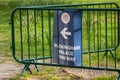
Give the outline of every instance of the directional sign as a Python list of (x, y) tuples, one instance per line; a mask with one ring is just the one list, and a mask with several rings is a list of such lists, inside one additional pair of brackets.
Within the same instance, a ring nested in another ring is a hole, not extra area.
[(69, 28), (62, 28), (64, 29), (60, 32), (64, 39), (68, 39), (68, 37), (66, 36), (70, 35), (71, 37), (71, 32), (67, 32), (67, 29)]
[(54, 24), (53, 35), (53, 61), (57, 63), (62, 65), (73, 66), (82, 66), (82, 11), (74, 10), (59, 10), (55, 12)]

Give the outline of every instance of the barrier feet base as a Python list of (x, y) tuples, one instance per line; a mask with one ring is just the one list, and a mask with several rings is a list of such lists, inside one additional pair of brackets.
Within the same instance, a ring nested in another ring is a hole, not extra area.
[[(39, 71), (39, 70), (36, 64), (34, 64), (37, 71), (38, 73)], [(32, 61), (35, 62), (35, 60)]]
[[(20, 76), (22, 76), (25, 71), (28, 71), (31, 75), (32, 73), (32, 72), (29, 66), (31, 65), (27, 63), (23, 66), (25, 67), (23, 68), (21, 73)], [(39, 70), (36, 64), (34, 64), (34, 65), (36, 69), (38, 73), (39, 71)], [(36, 62), (34, 60), (31, 61)]]
[(22, 71), (20, 75), (21, 77), (25, 71), (28, 71), (31, 75), (32, 73), (32, 72), (30, 68), (29, 69), (30, 64), (25, 64), (23, 69), (22, 70)]

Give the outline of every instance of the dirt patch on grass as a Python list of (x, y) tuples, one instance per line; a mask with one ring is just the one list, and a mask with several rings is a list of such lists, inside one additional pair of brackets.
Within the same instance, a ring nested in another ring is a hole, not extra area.
[(20, 73), (22, 66), (16, 64), (10, 61), (6, 61), (8, 62), (1, 63), (0, 66), (0, 80), (9, 80), (9, 78), (11, 78), (15, 76), (19, 73)]
[(100, 70), (94, 70), (82, 69), (68, 68), (66, 68), (65, 71), (68, 71), (66, 72), (71, 73), (77, 76), (84, 78), (84, 80), (92, 80), (96, 78), (97, 77), (104, 76), (116, 76), (116, 78), (118, 77), (115, 75), (119, 75), (117, 74), (119, 73), (110, 71)]
[(84, 80), (82, 78), (73, 74), (69, 73), (68, 72), (64, 70), (64, 68), (57, 67), (47, 66), (38, 66), (39, 69), (40, 67), (40, 72), (37, 73), (37, 74), (33, 72), (32, 76), (29, 75), (29, 77), (22, 77), (18, 80)]

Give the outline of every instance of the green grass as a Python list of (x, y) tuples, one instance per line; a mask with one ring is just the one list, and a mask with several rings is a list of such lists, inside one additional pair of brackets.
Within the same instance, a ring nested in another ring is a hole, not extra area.
[(116, 76), (102, 76), (98, 77), (92, 80), (116, 80)]

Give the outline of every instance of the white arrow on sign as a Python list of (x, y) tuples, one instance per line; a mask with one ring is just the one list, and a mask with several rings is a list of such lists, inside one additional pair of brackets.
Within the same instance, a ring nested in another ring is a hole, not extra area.
[(60, 32), (64, 39), (68, 39), (67, 35), (71, 35), (71, 32), (66, 32), (68, 28), (65, 28)]

